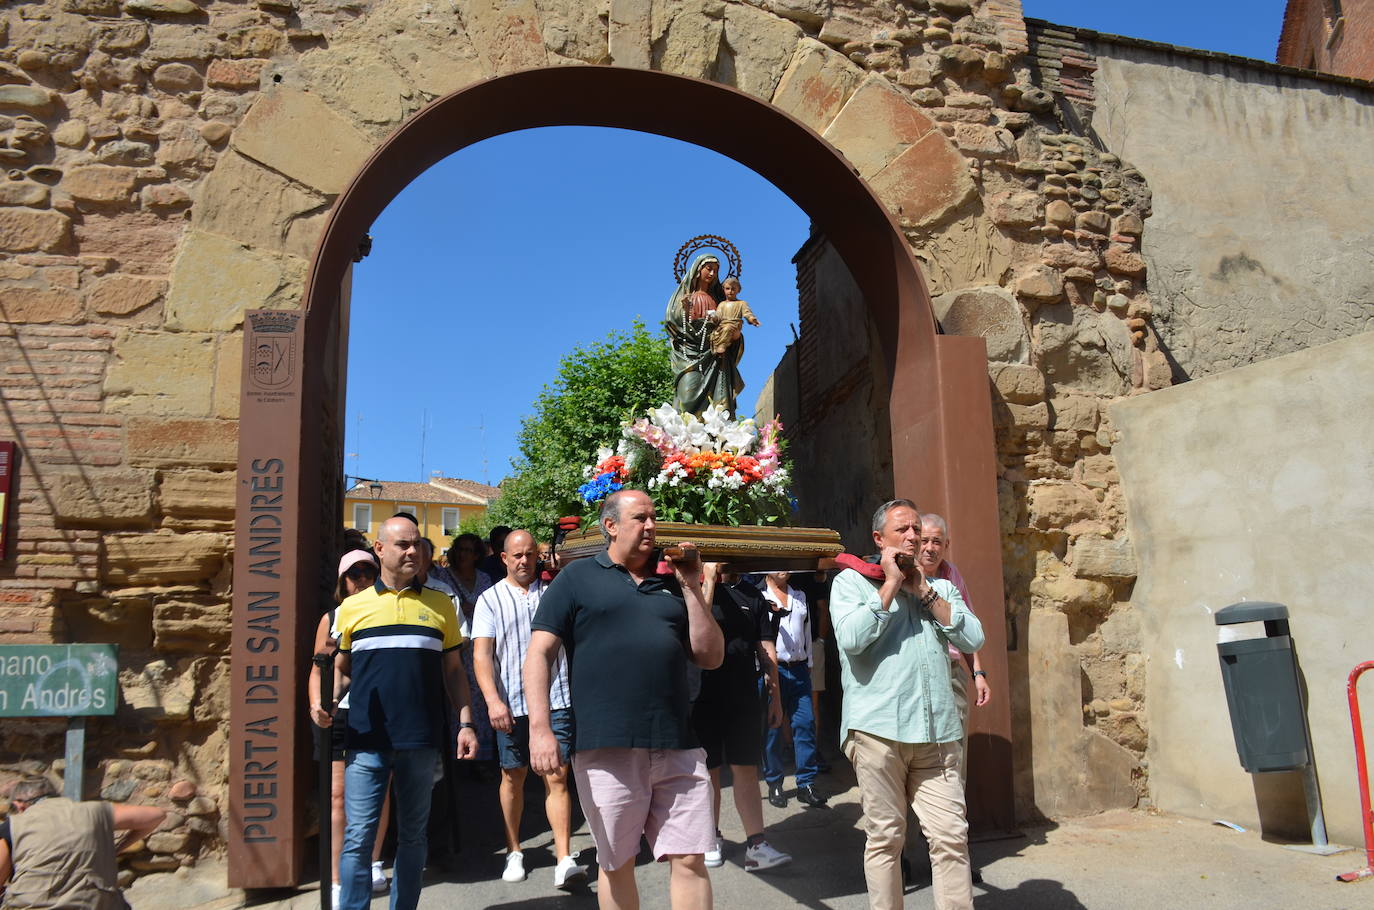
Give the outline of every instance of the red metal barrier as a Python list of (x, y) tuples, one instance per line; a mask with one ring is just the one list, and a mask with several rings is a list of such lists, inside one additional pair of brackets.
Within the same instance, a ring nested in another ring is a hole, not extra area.
[(1362, 723), (1360, 715), (1357, 684), (1359, 678), (1365, 671), (1374, 669), (1374, 661), (1366, 661), (1357, 665), (1349, 675), (1347, 687), (1356, 753), (1356, 761), (1366, 853), (1366, 866), (1362, 869), (1336, 876), (1338, 881), (1353, 882), (1374, 877), (1374, 814), (1371, 810), (1370, 786)]

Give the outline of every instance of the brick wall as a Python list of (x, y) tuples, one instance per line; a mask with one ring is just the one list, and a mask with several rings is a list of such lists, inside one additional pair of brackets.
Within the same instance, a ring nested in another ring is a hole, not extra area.
[(1276, 59), (1281, 64), (1365, 80), (1374, 80), (1374, 0), (1290, 0), (1286, 9)]
[(1080, 30), (1055, 25), (1039, 20), (1027, 19), (1025, 32), (1029, 50), (1028, 61), (1036, 74), (1039, 86), (1063, 97), (1076, 105), (1090, 118), (1094, 102), (1093, 75), (1096, 69), (1095, 54), (1090, 39), (1084, 37)]

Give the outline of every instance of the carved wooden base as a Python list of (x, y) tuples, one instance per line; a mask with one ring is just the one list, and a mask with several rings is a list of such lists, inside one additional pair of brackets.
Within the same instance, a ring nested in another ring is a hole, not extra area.
[[(659, 546), (673, 546), (683, 542), (694, 544), (701, 552), (703, 560), (727, 563), (727, 571), (739, 572), (794, 571), (815, 570), (822, 559), (830, 559), (843, 551), (839, 533), (830, 529), (756, 526), (735, 526), (657, 522), (656, 537)], [(598, 528), (594, 526), (568, 536), (559, 551), (561, 558), (568, 560), (595, 555), (607, 546)]]

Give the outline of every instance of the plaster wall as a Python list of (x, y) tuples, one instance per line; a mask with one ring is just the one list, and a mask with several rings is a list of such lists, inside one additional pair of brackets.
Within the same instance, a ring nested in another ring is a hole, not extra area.
[(1374, 533), (1367, 518), (1374, 493), (1374, 334), (1367, 333), (1115, 404), (1110, 411), (1121, 438), (1114, 449), (1130, 509), (1130, 530), (1140, 570), (1132, 598), (1142, 626), (1142, 646), (1150, 665), (1146, 695), (1151, 795), (1156, 806), (1168, 811), (1265, 827), (1268, 833), (1302, 836), (1307, 825), (1295, 774), (1248, 775), (1240, 768), (1233, 741), (1216, 651), (1213, 612), (1236, 601), (1261, 600), (1287, 604), (1301, 673), (1309, 690), (1309, 717), (1330, 839), (1349, 844), (1361, 843), (1357, 787), (1345, 682), (1353, 665), (1371, 657), (1367, 603), (1374, 580)]
[(1096, 104), (1092, 125), (1106, 146), (1141, 170), (1153, 193), (1153, 210), (1141, 249), (1148, 264), (1156, 330), (1173, 363), (1175, 381), (1204, 376), (1329, 342), (1374, 327), (1374, 279), (1370, 270), (1374, 225), (1367, 216), (1374, 204), (1374, 91), (1159, 50), (1103, 44), (1097, 45)]

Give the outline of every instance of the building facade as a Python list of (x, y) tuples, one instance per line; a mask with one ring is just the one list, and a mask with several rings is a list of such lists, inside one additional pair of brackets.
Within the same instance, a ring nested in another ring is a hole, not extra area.
[(1374, 78), (1374, 3), (1369, 0), (1289, 0), (1286, 8), (1276, 59), (1280, 64), (1368, 81)]
[(416, 516), (422, 534), (442, 552), (459, 530), (463, 522), (484, 515), (488, 507), (500, 494), (499, 488), (456, 478), (434, 478), (428, 483), (360, 480), (345, 492), (343, 510), (344, 528), (358, 530), (373, 541), (380, 524), (400, 511)]

